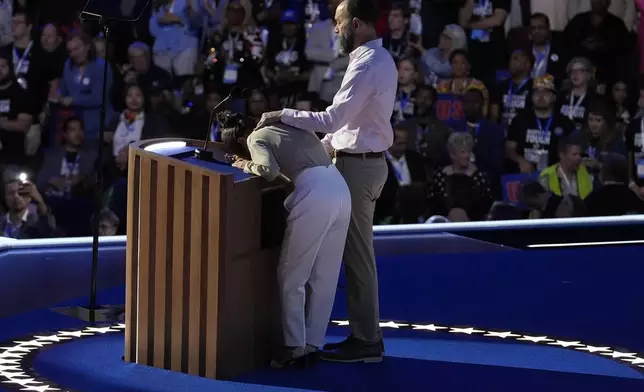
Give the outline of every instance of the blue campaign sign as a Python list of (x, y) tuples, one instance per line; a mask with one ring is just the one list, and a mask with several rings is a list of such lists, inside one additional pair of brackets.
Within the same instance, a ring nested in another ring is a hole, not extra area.
[(506, 202), (511, 203), (517, 206), (520, 206), (519, 199), (519, 192), (521, 184), (531, 180), (538, 179), (540, 173), (536, 172), (535, 173), (529, 174), (524, 173), (503, 175), (501, 178), (501, 183), (503, 195), (503, 200)]
[(462, 97), (451, 93), (438, 93), (436, 100), (436, 116), (438, 120), (445, 122), (456, 122), (464, 119), (464, 115), (462, 103)]

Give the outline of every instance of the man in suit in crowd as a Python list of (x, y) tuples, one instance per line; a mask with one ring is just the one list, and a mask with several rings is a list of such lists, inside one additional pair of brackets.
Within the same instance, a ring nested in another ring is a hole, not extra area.
[[(412, 130), (414, 129), (409, 127), (414, 124), (407, 122), (400, 122), (394, 128), (394, 140), (393, 144), (386, 153), (387, 162), (389, 173), (380, 197), (376, 204), (376, 211), (374, 217), (374, 224), (393, 223), (397, 223), (392, 220), (398, 221), (402, 214), (397, 205), (398, 197), (401, 188), (407, 188), (404, 194), (415, 193), (426, 195), (425, 186), (428, 180), (426, 167), (422, 155), (415, 151), (408, 148), (408, 141)], [(421, 216), (425, 211), (420, 210), (417, 216)], [(419, 223), (416, 221), (403, 223)]]

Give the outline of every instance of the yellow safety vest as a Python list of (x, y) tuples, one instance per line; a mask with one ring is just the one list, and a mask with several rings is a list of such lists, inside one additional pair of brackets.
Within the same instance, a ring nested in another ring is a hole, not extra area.
[[(579, 198), (584, 199), (593, 191), (592, 178), (583, 164), (579, 166), (576, 175)], [(557, 164), (548, 167), (541, 172), (540, 176), (547, 178), (548, 189), (556, 195), (562, 196), (560, 181), (557, 171)]]

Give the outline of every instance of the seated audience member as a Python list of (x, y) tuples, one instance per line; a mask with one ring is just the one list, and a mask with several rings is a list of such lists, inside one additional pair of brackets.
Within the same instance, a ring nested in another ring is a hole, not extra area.
[(566, 195), (561, 201), (557, 207), (555, 214), (555, 218), (571, 218), (582, 217), (586, 216), (586, 208), (584, 203), (582, 199), (576, 196), (570, 195)]
[(416, 59), (408, 57), (402, 57), (398, 62), (398, 90), (396, 96), (392, 118), (392, 123), (396, 123), (413, 117), (415, 113), (415, 104), (414, 100), (417, 81), (420, 73), (420, 67)]
[(611, 110), (614, 110), (616, 118), (616, 125), (620, 136), (623, 136), (627, 127), (631, 121), (632, 115), (630, 108), (629, 102), (631, 98), (630, 93), (631, 89), (629, 87), (627, 82), (624, 79), (620, 78), (609, 87), (608, 100), (611, 105)]
[(484, 84), (480, 80), (470, 77), (470, 64), (467, 51), (463, 50), (454, 50), (450, 56), (450, 62), (452, 71), (451, 78), (442, 81), (438, 84), (437, 91), (438, 94), (436, 104), (437, 118), (442, 121), (457, 121), (463, 119), (462, 97), (467, 90), (471, 88), (477, 88), (482, 91), (484, 99), (484, 115), (487, 115), (489, 107), (489, 94), (487, 89)]
[(583, 162), (590, 174), (594, 176), (595, 183), (598, 183), (597, 175), (599, 174), (605, 154), (614, 153), (626, 156), (626, 147), (624, 142), (616, 125), (615, 113), (602, 101), (598, 100), (591, 104), (588, 109), (581, 136), (581, 149), (583, 158)]
[(395, 61), (411, 54), (411, 42), (409, 33), (410, 11), (408, 5), (400, 1), (396, 1), (390, 7), (387, 20), (388, 28), (382, 38), (383, 42), (383, 47), (387, 49)]
[(584, 199), (593, 191), (593, 180), (587, 169), (581, 160), (581, 144), (579, 139), (573, 136), (560, 140), (558, 149), (559, 155), (559, 162), (544, 169), (540, 175), (540, 182), (546, 189), (558, 196), (575, 196)]
[(32, 124), (32, 119), (33, 107), (30, 102), (30, 98), (24, 89), (16, 82), (12, 74), (10, 54), (0, 51), (0, 143), (1, 147), (0, 154), (0, 165), (7, 165), (28, 166), (30, 162), (26, 154), (25, 148), (26, 136)]
[(629, 163), (629, 176), (631, 180), (628, 187), (637, 194), (642, 199), (644, 199), (644, 109), (644, 80), (640, 80), (638, 106), (638, 113), (626, 128), (625, 137), (625, 141)]
[(491, 207), (487, 217), (487, 221), (513, 220), (522, 219), (524, 218), (524, 214), (522, 210), (515, 206), (509, 203), (496, 201)]
[(520, 111), (531, 108), (532, 80), (530, 74), (535, 60), (531, 52), (518, 49), (511, 54), (509, 65), (510, 78), (500, 82), (496, 87), (495, 96), (492, 101), (490, 117), (492, 121), (501, 123), (506, 130), (511, 125), (512, 121)]
[(138, 142), (142, 140), (165, 137), (169, 136), (170, 131), (165, 120), (161, 117), (153, 113), (146, 112), (146, 101), (141, 87), (137, 85), (129, 85), (125, 90), (125, 108), (123, 112), (108, 125), (108, 130), (105, 134), (105, 141), (112, 144), (112, 156), (116, 157), (122, 149), (127, 148), (132, 143)]
[(586, 198), (585, 202), (587, 210), (589, 216), (618, 216), (636, 213), (637, 214), (644, 213), (644, 201), (638, 198), (636, 194), (629, 189), (628, 160), (623, 156), (619, 154), (610, 153), (605, 156), (599, 177), (601, 184), (600, 188), (595, 190)]
[(536, 180), (532, 180), (521, 184), (518, 198), (520, 203), (528, 209), (527, 219), (532, 219), (555, 218), (558, 206), (562, 203), (563, 197), (555, 195), (550, 192), (545, 188)]
[(55, 229), (55, 221), (36, 186), (30, 182), (23, 182), (17, 178), (4, 183), (4, 202), (7, 214), (0, 216), (0, 229), (3, 237), (18, 239), (31, 239), (51, 237)]
[(556, 100), (554, 80), (549, 74), (534, 80), (532, 96), (532, 110), (526, 110), (517, 115), (509, 129), (506, 142), (506, 156), (511, 162), (511, 170), (523, 173), (531, 173), (542, 170), (551, 165), (555, 164), (559, 158), (557, 148), (558, 140), (574, 132), (574, 123), (569, 119), (555, 110), (555, 104)]
[[(408, 141), (409, 133), (413, 130), (400, 125), (406, 125), (402, 123), (394, 126), (394, 143), (386, 153), (387, 163), (389, 168), (387, 181), (386, 181), (380, 196), (376, 203), (376, 211), (374, 215), (374, 223), (378, 224), (383, 223), (392, 223), (391, 220), (394, 215), (400, 215), (396, 208), (399, 204), (397, 198), (400, 193), (400, 188), (409, 188), (405, 192), (408, 194), (416, 192), (424, 197), (426, 193), (425, 185), (427, 181), (427, 172), (422, 157), (418, 152), (408, 149)], [(417, 220), (411, 223), (417, 223)]]
[(49, 197), (59, 197), (83, 194), (88, 181), (92, 182), (93, 177), (96, 167), (97, 154), (91, 146), (86, 146), (84, 142), (84, 132), (82, 120), (77, 117), (70, 117), (63, 123), (63, 139), (61, 145), (53, 147), (45, 152), (42, 166), (37, 177), (38, 188), (43, 190), (44, 194)]
[[(470, 220), (482, 220), (492, 204), (492, 192), (487, 175), (476, 166), (473, 161), (473, 148), (474, 142), (472, 136), (466, 133), (454, 133), (449, 137), (447, 147), (451, 164), (434, 173), (430, 187), (430, 204), (432, 208), (431, 214), (449, 216), (451, 209), (460, 208), (466, 212)], [(454, 221), (451, 216), (449, 221)]]
[(108, 209), (104, 209), (100, 211), (98, 216), (99, 222), (99, 236), (113, 236), (117, 235), (119, 228), (120, 221), (117, 215), (112, 211)]
[[(415, 92), (415, 113), (414, 124), (415, 131), (409, 135), (409, 142), (408, 149), (414, 149), (422, 155), (429, 170), (433, 171), (440, 163), (448, 160), (445, 147), (449, 136), (452, 131), (447, 125), (436, 118), (435, 109), (436, 90), (432, 87), (427, 85), (420, 85)], [(400, 127), (405, 127), (408, 125), (401, 123)], [(429, 175), (431, 179), (431, 173)]]
[(421, 63), (425, 77), (425, 83), (434, 87), (438, 86), (439, 80), (448, 79), (452, 76), (452, 70), (450, 62), (450, 58), (453, 51), (458, 50), (467, 50), (467, 38), (462, 27), (456, 24), (451, 24), (445, 26), (440, 36), (439, 42), (437, 47), (427, 50), (423, 48), (421, 43), (411, 43), (412, 46), (421, 52)]
[(585, 58), (575, 58), (569, 62), (566, 70), (568, 75), (568, 79), (563, 91), (559, 94), (557, 105), (561, 114), (567, 117), (574, 122), (577, 130), (581, 130), (586, 113), (590, 104), (598, 99), (595, 89), (595, 82), (593, 78), (594, 68), (591, 62)]
[[(486, 119), (483, 114), (484, 104), (484, 99), (482, 91), (478, 89), (471, 88), (466, 91), (463, 100), (463, 104), (465, 119), (449, 123), (454, 131), (459, 132), (465, 132), (471, 134), (474, 141), (474, 148), (472, 158), (478, 167), (493, 178), (500, 178), (501, 173), (503, 172), (505, 143), (504, 132), (500, 125)], [(499, 184), (495, 184), (492, 185), (495, 189)]]

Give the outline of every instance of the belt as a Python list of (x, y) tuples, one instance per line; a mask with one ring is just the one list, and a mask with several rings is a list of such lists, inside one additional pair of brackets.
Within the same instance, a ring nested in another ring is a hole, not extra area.
[(358, 158), (367, 159), (384, 158), (384, 152), (377, 152), (357, 153), (353, 153), (342, 151), (336, 151), (335, 154), (336, 157), (341, 157)]

